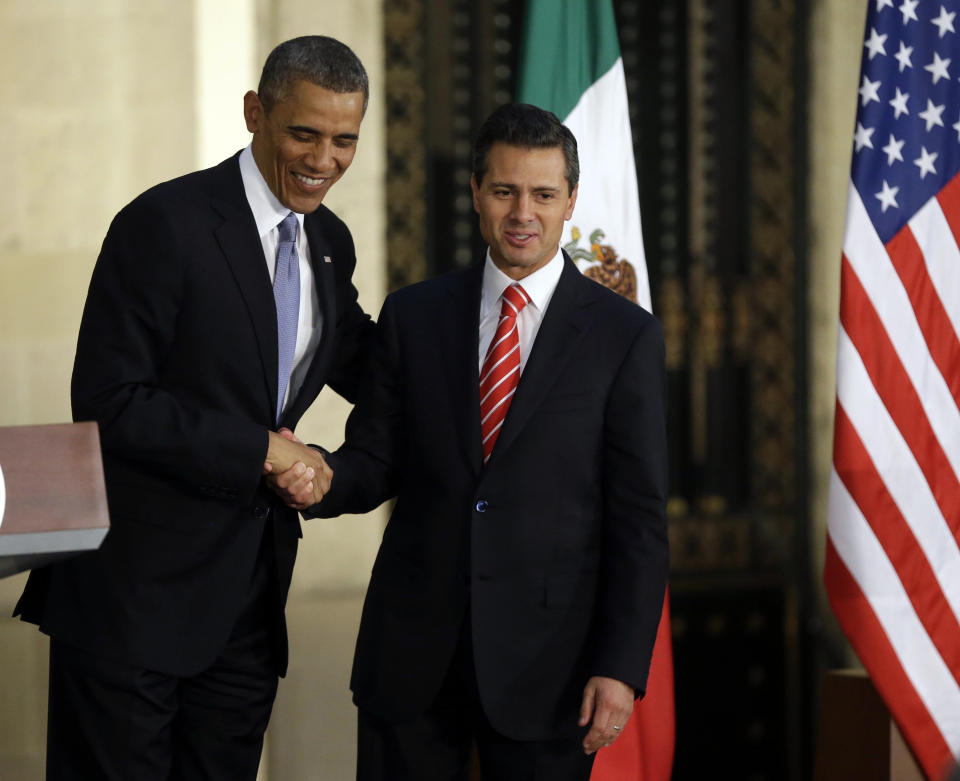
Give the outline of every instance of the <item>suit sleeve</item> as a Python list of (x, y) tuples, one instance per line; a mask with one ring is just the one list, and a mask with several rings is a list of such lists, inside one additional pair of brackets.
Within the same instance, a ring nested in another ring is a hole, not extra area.
[(400, 477), (403, 446), (401, 361), (394, 298), (388, 296), (378, 319), (373, 349), (357, 402), (347, 421), (344, 444), (326, 458), (334, 473), (331, 489), (320, 503), (312, 507), (305, 513), (306, 517), (332, 517), (345, 513), (359, 513), (371, 510), (396, 495)]
[(643, 695), (666, 586), (668, 567), (668, 546), (666, 516), (667, 470), (664, 343), (659, 323), (651, 317), (636, 337), (614, 383), (605, 412), (603, 456), (603, 489), (604, 503), (601, 577), (595, 638), (595, 652), (591, 674), (607, 676), (627, 683)]
[(163, 379), (165, 360), (178, 338), (178, 318), (186, 295), (186, 263), (190, 249), (178, 245), (178, 235), (165, 210), (139, 199), (119, 213), (109, 229), (92, 276), (79, 333), (71, 389), (73, 419), (98, 421), (104, 455), (122, 463), (139, 465), (207, 493), (216, 493), (224, 498), (251, 497), (258, 485), (268, 437), (267, 428), (203, 404), (188, 394), (168, 387)]
[(339, 244), (344, 248), (338, 255), (350, 258), (349, 262), (337, 267), (337, 297), (338, 316), (335, 325), (337, 333), (337, 346), (334, 362), (327, 379), (327, 384), (341, 396), (352, 403), (356, 402), (362, 382), (366, 376), (375, 332), (375, 325), (358, 303), (358, 293), (352, 281), (356, 263), (355, 250), (352, 238), (346, 226), (339, 222), (340, 230)]

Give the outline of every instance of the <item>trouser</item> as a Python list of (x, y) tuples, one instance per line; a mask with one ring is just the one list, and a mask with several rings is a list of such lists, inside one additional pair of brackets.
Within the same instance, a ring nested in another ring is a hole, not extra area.
[(269, 615), (272, 604), (268, 573), (261, 557), (247, 603), (237, 621), (228, 642), (213, 664), (195, 676), (179, 677), (119, 663), (51, 639), (47, 750), (47, 781), (255, 781), (263, 742), (278, 682)]
[(588, 781), (595, 756), (583, 754), (582, 736), (542, 741), (517, 741), (498, 733), (484, 714), (477, 687), (468, 616), (453, 661), (437, 696), (427, 711), (412, 721), (396, 724), (379, 719), (361, 708), (358, 715), (358, 752), (357, 781), (467, 781), (473, 749), (477, 752), (483, 781)]

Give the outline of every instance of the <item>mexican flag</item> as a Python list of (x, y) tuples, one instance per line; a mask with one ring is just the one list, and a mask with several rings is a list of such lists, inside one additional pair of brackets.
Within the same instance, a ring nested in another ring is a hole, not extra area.
[[(638, 191), (624, 75), (611, 0), (528, 0), (520, 62), (517, 100), (554, 112), (576, 136), (581, 167), (578, 199), (573, 217), (565, 226), (562, 244), (584, 273), (651, 311), (651, 301), (642, 240)], [(669, 600), (665, 600), (651, 664), (647, 690), (615, 744), (598, 752), (591, 781), (668, 781), (671, 775), (675, 735), (672, 650), (670, 641)]]
[(624, 77), (611, 0), (529, 0), (519, 67), (517, 100), (544, 108), (556, 114), (577, 138), (581, 172), (577, 205), (572, 221), (566, 222), (563, 245), (581, 269), (650, 310), (651, 302), (642, 241), (638, 191)]

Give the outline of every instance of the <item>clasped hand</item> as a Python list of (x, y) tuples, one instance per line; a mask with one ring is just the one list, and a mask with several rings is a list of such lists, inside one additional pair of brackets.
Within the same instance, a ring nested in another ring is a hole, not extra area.
[(289, 429), (283, 428), (276, 432), (270, 432), (267, 457), (263, 466), (263, 472), (269, 485), (283, 500), (291, 508), (302, 511), (319, 502), (330, 489), (333, 473), (318, 450), (304, 445)]

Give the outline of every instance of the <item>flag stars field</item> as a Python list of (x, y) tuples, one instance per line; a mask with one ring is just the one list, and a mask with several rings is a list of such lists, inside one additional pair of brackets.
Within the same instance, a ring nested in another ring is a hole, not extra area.
[[(864, 29), (861, 72), (858, 83), (858, 113), (855, 126), (853, 182), (872, 217), (878, 221), (884, 241), (903, 225), (904, 214), (911, 214), (960, 171), (960, 147), (945, 148), (945, 143), (960, 143), (960, 73), (957, 68), (960, 44), (956, 34), (960, 0), (895, 0), (891, 3), (869, 0), (869, 20)], [(893, 203), (889, 194), (895, 186), (898, 190)], [(902, 161), (912, 165), (897, 166)]]

